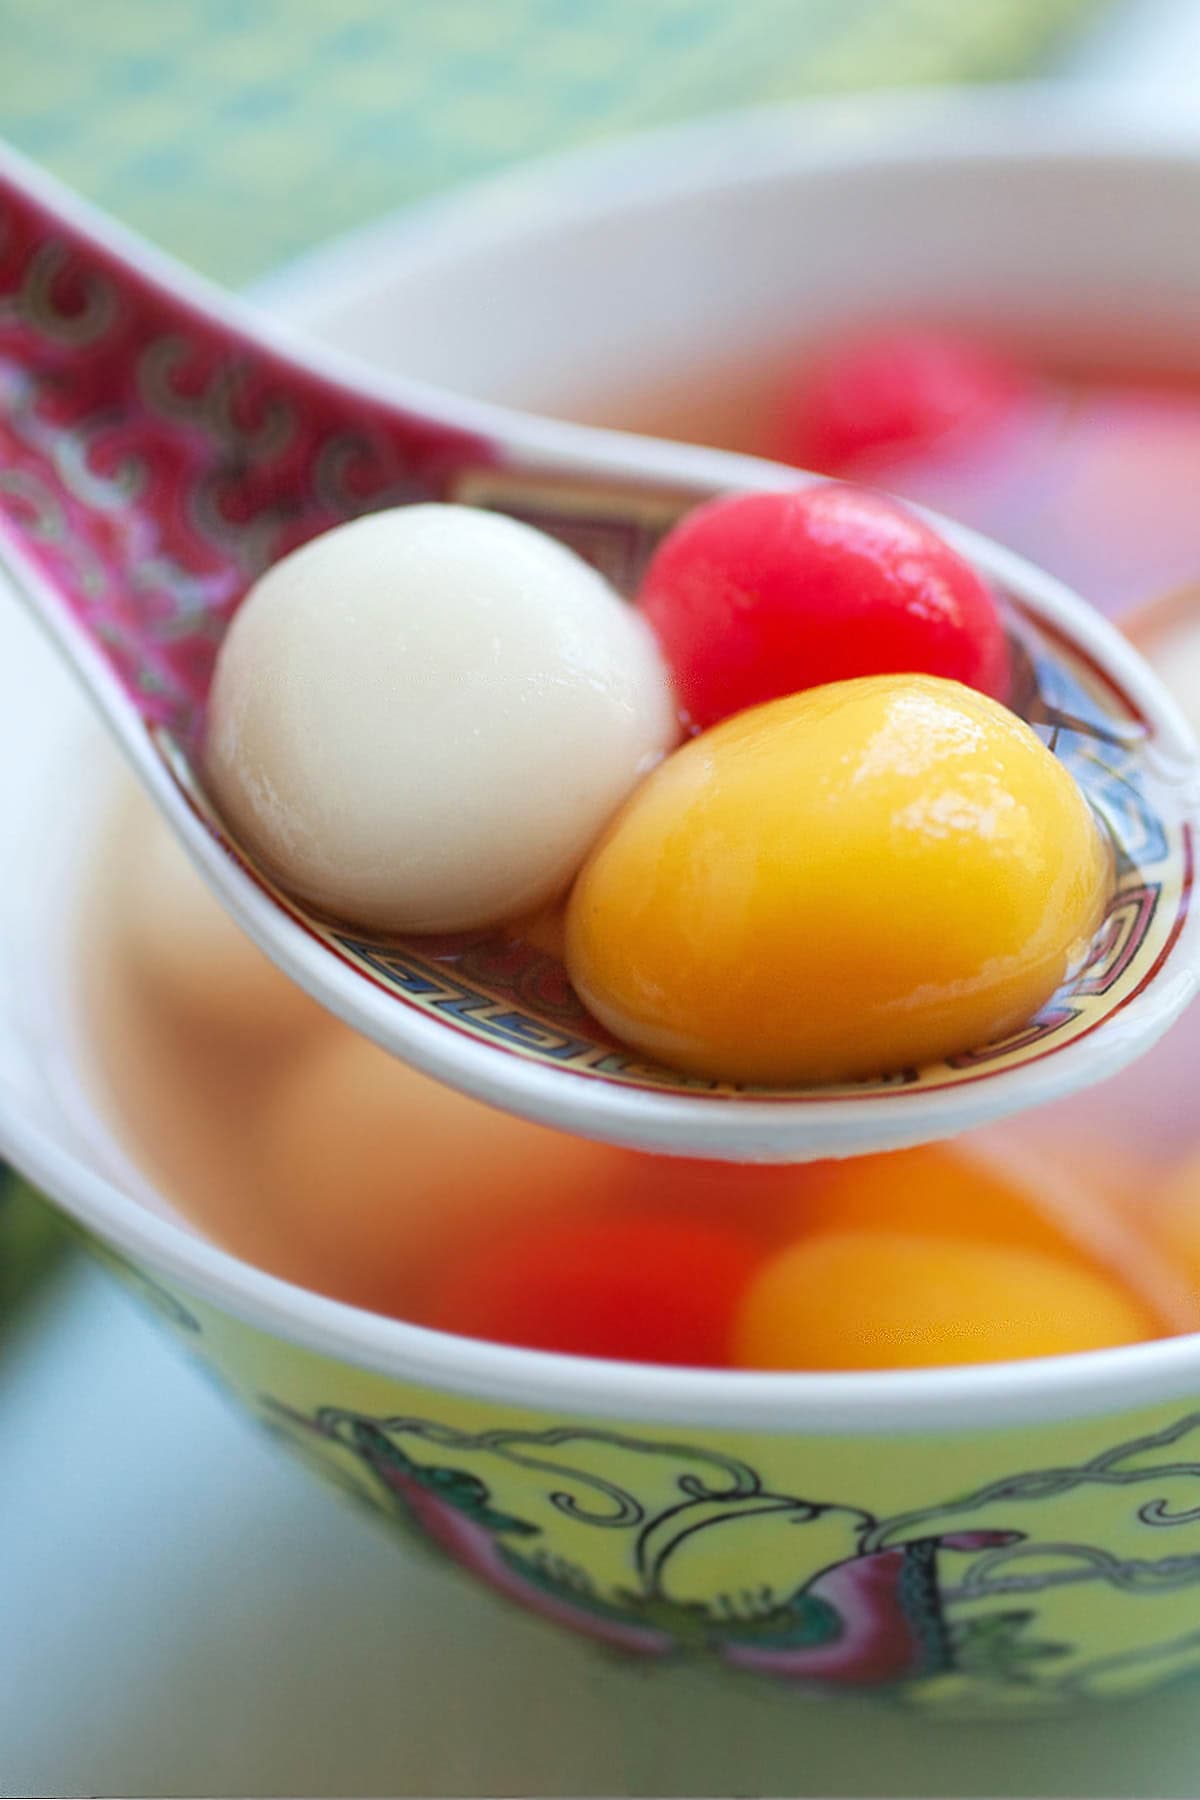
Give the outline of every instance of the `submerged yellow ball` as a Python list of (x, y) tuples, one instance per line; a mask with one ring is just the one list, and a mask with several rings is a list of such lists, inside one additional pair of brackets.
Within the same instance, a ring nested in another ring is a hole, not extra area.
[(1161, 1328), (1142, 1303), (1104, 1271), (1034, 1250), (894, 1230), (826, 1232), (799, 1242), (771, 1261), (745, 1295), (734, 1330), (733, 1362), (747, 1368), (820, 1371), (907, 1368), (980, 1363), (1073, 1353), (1145, 1341), (1159, 1335)]
[(567, 963), (574, 986), (597, 1017), (626, 1043), (669, 1064), (715, 1078), (766, 1084), (828, 1083), (916, 1066), (978, 1046), (1022, 1025), (1059, 985), (1099, 924), (1111, 878), (1111, 853), (1080, 789), (1035, 733), (1003, 705), (960, 684), (933, 677), (888, 675), (823, 686), (743, 713), (694, 740), (658, 768), (613, 820), (580, 873), (567, 908)]

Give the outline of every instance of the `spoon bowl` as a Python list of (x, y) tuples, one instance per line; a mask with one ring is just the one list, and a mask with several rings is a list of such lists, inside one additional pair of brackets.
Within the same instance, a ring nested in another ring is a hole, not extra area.
[(1084, 965), (1018, 1035), (942, 1063), (844, 1087), (760, 1090), (684, 1077), (617, 1046), (580, 1006), (553, 955), (502, 933), (385, 941), (317, 916), (277, 889), (227, 835), (197, 776), (206, 697), (222, 633), (243, 594), (262, 569), (319, 532), (366, 511), (417, 501), (455, 501), (504, 511), (565, 541), (629, 595), (660, 537), (682, 513), (717, 492), (792, 485), (815, 478), (752, 459), (542, 421), (374, 372), (291, 338), (122, 231), (7, 151), (0, 151), (0, 559), (83, 681), (143, 782), (222, 901), (262, 948), (321, 1003), (395, 1054), (479, 1098), (560, 1128), (652, 1150), (730, 1159), (794, 1161), (879, 1150), (949, 1135), (1101, 1080), (1151, 1045), (1193, 995), (1200, 947), (1190, 904), (1197, 766), (1190, 736), (1168, 696), (1122, 637), (1058, 583), (975, 534), (934, 521), (990, 580), (1008, 610), (1020, 679), (1012, 700), (1077, 777), (1114, 839), (1118, 877), (1106, 918)]

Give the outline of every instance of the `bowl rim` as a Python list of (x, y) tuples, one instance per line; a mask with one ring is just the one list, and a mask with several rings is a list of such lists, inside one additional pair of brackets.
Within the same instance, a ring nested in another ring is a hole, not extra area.
[[(1096, 1415), (1193, 1396), (1200, 1390), (1200, 1333), (1062, 1357), (944, 1369), (827, 1374), (678, 1369), (563, 1356), (452, 1336), (353, 1307), (272, 1277), (150, 1209), (41, 1131), (0, 1072), (0, 1111), (10, 1160), (88, 1230), (196, 1297), (275, 1337), (393, 1379), (519, 1408), (762, 1433), (942, 1432)], [(985, 166), (1055, 157), (1085, 163), (1117, 159), (1149, 167), (1186, 166), (1200, 174), (1200, 122), (1154, 95), (1091, 86), (1068, 93), (1043, 82), (975, 90), (922, 90), (740, 110), (541, 159), (357, 230), (258, 286), (255, 297), (293, 313), (323, 279), (328, 289), (397, 247), (432, 260), (482, 246), (488, 235), (545, 229), (564, 208), (603, 210), (707, 190), (714, 179), (739, 185), (775, 173), (800, 178), (823, 167), (954, 161)]]
[[(1018, 164), (1052, 156), (1084, 163), (1104, 159), (1194, 168), (1200, 160), (1200, 121), (1192, 90), (1157, 83), (1151, 88), (1109, 79), (1068, 84), (1051, 78), (964, 86), (907, 87), (734, 108), (529, 159), (402, 206), (300, 253), (252, 284), (253, 299), (309, 329), (309, 316), (376, 286), (381, 268), (402, 255), (406, 277), (483, 248), (546, 235), (568, 218), (575, 224), (615, 210), (628, 211), (724, 186), (735, 187), (805, 172), (932, 163)], [(737, 140), (736, 163), (728, 146)]]

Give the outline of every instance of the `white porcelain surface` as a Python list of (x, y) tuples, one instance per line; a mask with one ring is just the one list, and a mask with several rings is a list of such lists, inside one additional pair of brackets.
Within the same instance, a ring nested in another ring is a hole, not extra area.
[(1195, 207), (1197, 135), (1186, 130), (1188, 92), (1173, 107), (1134, 88), (1093, 89), (1032, 86), (828, 101), (702, 122), (557, 158), (368, 227), (290, 267), (261, 290), (297, 323), (398, 373), (415, 374), (477, 398), (563, 414), (574, 399), (702, 371), (752, 347), (766, 352), (849, 316), (918, 307), (981, 327), (1024, 328), (1093, 343), (1099, 355), (1196, 359), (1191, 297), (1200, 276), (1200, 238), (1182, 227)]

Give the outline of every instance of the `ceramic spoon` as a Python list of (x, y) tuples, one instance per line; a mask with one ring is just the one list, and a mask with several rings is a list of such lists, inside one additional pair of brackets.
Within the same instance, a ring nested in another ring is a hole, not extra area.
[(84, 683), (144, 784), (229, 912), (282, 968), (329, 1009), (400, 1057), (484, 1100), (562, 1128), (650, 1149), (734, 1159), (801, 1159), (884, 1148), (940, 1137), (1094, 1082), (1146, 1049), (1194, 991), (1195, 928), (1187, 919), (1195, 771), (1189, 736), (1163, 690), (1115, 631), (1057, 583), (974, 534), (942, 525), (1007, 601), (1025, 681), (1019, 707), (1072, 768), (1117, 840), (1119, 884), (1090, 962), (1015, 1039), (936, 1066), (846, 1088), (753, 1091), (681, 1077), (615, 1045), (578, 1005), (556, 961), (501, 937), (384, 943), (309, 913), (274, 888), (224, 832), (197, 780), (197, 746), (215, 654), (228, 619), (255, 575), (294, 545), (363, 510), (434, 498), (493, 507), (538, 525), (581, 551), (627, 593), (670, 522), (714, 491), (792, 484), (803, 477), (764, 462), (537, 420), (367, 370), (285, 333), (148, 248), (14, 156), (0, 149), (0, 548), (4, 569)]

